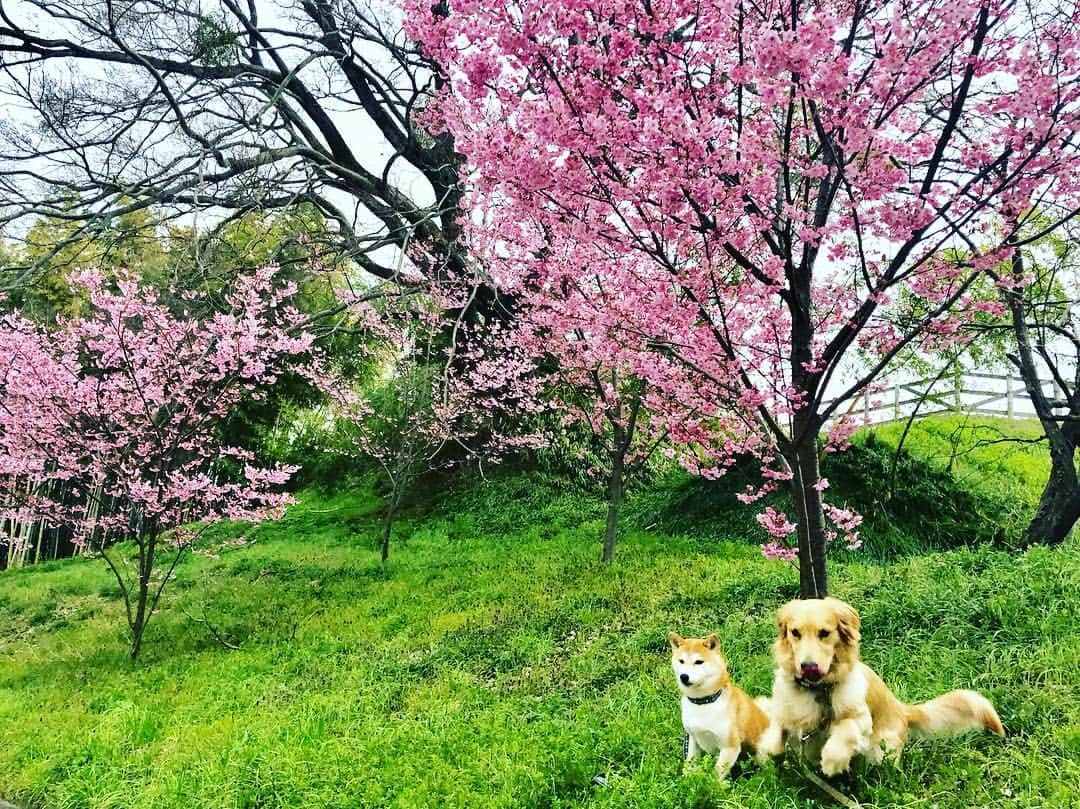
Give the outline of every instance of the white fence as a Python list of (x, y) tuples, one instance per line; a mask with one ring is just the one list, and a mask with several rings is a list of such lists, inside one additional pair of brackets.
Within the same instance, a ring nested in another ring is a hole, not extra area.
[[(870, 423), (885, 423), (909, 419), (916, 410), (919, 417), (937, 413), (952, 412), (1020, 418), (1033, 418), (1036, 414), (1032, 401), (1020, 377), (1015, 374), (966, 373), (937, 378), (933, 377), (895, 384), (885, 389), (856, 397), (833, 418), (846, 412)], [(1051, 401), (1061, 401), (1064, 395), (1053, 380), (1041, 380), (1043, 391)]]

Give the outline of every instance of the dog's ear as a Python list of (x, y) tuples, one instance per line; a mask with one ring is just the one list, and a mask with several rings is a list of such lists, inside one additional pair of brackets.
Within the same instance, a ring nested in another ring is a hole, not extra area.
[(790, 613), (791, 601), (783, 605), (778, 609), (776, 614), (777, 636), (780, 639), (784, 639), (788, 631), (788, 625), (790, 621)]
[(774, 660), (781, 666), (790, 666), (792, 661), (792, 652), (788, 638), (788, 631), (790, 620), (790, 602), (781, 606), (776, 612), (777, 635), (772, 648)]
[(716, 649), (721, 645), (717, 635), (714, 633), (705, 637), (703, 642), (706, 648), (712, 650)]
[(848, 604), (837, 599), (830, 598), (834, 612), (837, 618), (837, 633), (845, 643), (851, 644), (861, 642), (861, 620), (857, 611)]
[(673, 631), (669, 633), (668, 638), (672, 649), (678, 649), (683, 644), (685, 640), (679, 633)]

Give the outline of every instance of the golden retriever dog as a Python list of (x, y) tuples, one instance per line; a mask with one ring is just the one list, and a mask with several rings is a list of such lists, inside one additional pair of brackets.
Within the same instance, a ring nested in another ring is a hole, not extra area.
[(776, 664), (770, 711), (773, 722), (760, 745), (770, 754), (780, 753), (786, 739), (804, 740), (822, 730), (825, 736), (821, 752), (821, 771), (827, 776), (846, 771), (854, 755), (862, 755), (874, 763), (880, 763), (886, 754), (897, 759), (911, 730), (929, 735), (957, 733), (980, 728), (1004, 736), (1004, 730), (995, 709), (987, 699), (972, 690), (956, 690), (918, 705), (907, 705), (896, 698), (879, 676), (859, 659), (860, 617), (854, 608), (832, 597), (821, 599), (793, 600), (780, 608), (777, 614), (778, 635), (772, 649)]
[(685, 638), (674, 631), (668, 635), (671, 648), (671, 661), (677, 686), (682, 696), (681, 704), (683, 725), (686, 733), (686, 761), (691, 760), (701, 752), (717, 755), (716, 770), (719, 778), (725, 779), (743, 749), (755, 753), (761, 764), (768, 758), (757, 744), (770, 723), (761, 706), (767, 702), (762, 698), (756, 702), (745, 692), (733, 683), (728, 671), (727, 663), (715, 634), (702, 638)]

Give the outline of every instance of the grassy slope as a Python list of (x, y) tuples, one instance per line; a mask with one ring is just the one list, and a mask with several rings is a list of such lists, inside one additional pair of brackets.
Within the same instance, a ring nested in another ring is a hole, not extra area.
[(1034, 514), (1051, 467), (1045, 443), (1031, 443), (1043, 435), (1037, 421), (941, 414), (915, 422), (905, 439), (894, 483), (889, 485), (894, 453), (905, 427), (903, 423), (880, 426), (870, 436), (864, 432), (856, 437), (853, 450), (833, 457), (826, 466), (843, 496), (851, 496), (857, 509), (867, 516), (866, 550), (878, 556), (946, 548), (989, 542), (999, 547), (1016, 547)]
[[(138, 666), (127, 664), (114, 589), (101, 565), (77, 561), (0, 575), (0, 793), (31, 806), (60, 807), (571, 807), (797, 807), (818, 805), (818, 793), (793, 771), (747, 766), (731, 785), (718, 785), (705, 765), (679, 775), (680, 729), (664, 634), (673, 627), (692, 634), (719, 629), (738, 680), (754, 694), (768, 689), (772, 609), (795, 592), (796, 574), (781, 564), (764, 562), (751, 546), (632, 531), (609, 570), (595, 562), (602, 523), (599, 504), (521, 475), (460, 493), (406, 529), (385, 574), (370, 546), (378, 502), (365, 492), (306, 498), (285, 520), (248, 534), (252, 545), (184, 562)], [(985, 736), (915, 742), (900, 766), (860, 771), (836, 783), (869, 807), (1069, 806), (1080, 791), (1080, 551), (1073, 545), (1014, 556), (986, 549), (965, 549), (881, 563), (856, 558), (834, 565), (834, 592), (858, 605), (864, 616), (864, 656), (906, 700), (916, 701), (955, 687), (976, 687), (996, 701), (1010, 736), (1004, 741)], [(226, 651), (184, 613), (209, 621), (242, 649)]]
[[(949, 414), (930, 417), (914, 422), (905, 441), (905, 447), (936, 468), (949, 469), (958, 484), (967, 488), (990, 490), (1008, 490), (1019, 501), (1033, 508), (1037, 503), (1050, 471), (1050, 462), (1045, 444), (1024, 443), (1042, 437), (1042, 429), (1035, 419), (1010, 419)], [(890, 447), (896, 447), (906, 425), (901, 422), (881, 426), (875, 429), (874, 434)], [(1019, 439), (1015, 444), (1002, 439)]]
[[(898, 464), (894, 464), (894, 454), (905, 424), (891, 424), (855, 436), (851, 450), (826, 456), (822, 472), (832, 483), (827, 495), (831, 502), (853, 507), (867, 518), (861, 533), (865, 542), (862, 555), (886, 558), (988, 543), (1003, 548), (1016, 547), (1032, 516), (1049, 473), (1050, 463), (1044, 444), (995, 442), (1003, 436), (1029, 440), (1042, 435), (1037, 421), (943, 415), (917, 421), (904, 441)], [(658, 530), (708, 539), (720, 538), (759, 543), (765, 537), (754, 517), (764, 504), (791, 513), (790, 497), (782, 490), (749, 507), (738, 504), (733, 495), (753, 481), (746, 475), (752, 464), (738, 466), (721, 479), (710, 481), (674, 473), (636, 496), (627, 509), (632, 523)]]

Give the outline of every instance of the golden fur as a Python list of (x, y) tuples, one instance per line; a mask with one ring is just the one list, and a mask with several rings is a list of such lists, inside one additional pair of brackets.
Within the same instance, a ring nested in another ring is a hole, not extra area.
[[(724, 778), (743, 750), (754, 753), (761, 762), (768, 756), (758, 745), (769, 724), (769, 719), (762, 706), (732, 682), (717, 636), (712, 634), (704, 638), (684, 638), (673, 631), (669, 636), (676, 682), (683, 696), (682, 713), (684, 728), (688, 735), (687, 760), (693, 759), (701, 751), (717, 754), (716, 768), (719, 777)], [(722, 695), (714, 702), (696, 705), (689, 698), (707, 697), (721, 691)]]
[(979, 728), (1004, 736), (1004, 730), (992, 704), (974, 691), (957, 690), (920, 705), (907, 705), (899, 701), (875, 672), (859, 660), (861, 619), (853, 607), (835, 598), (795, 600), (779, 608), (777, 615), (778, 634), (772, 650), (776, 663), (770, 713), (774, 723), (760, 745), (770, 754), (780, 753), (786, 738), (806, 739), (820, 730), (826, 735), (821, 752), (821, 768), (827, 776), (847, 770), (853, 756), (860, 754), (879, 763), (886, 753), (898, 758), (911, 729), (928, 734), (953, 733)]

